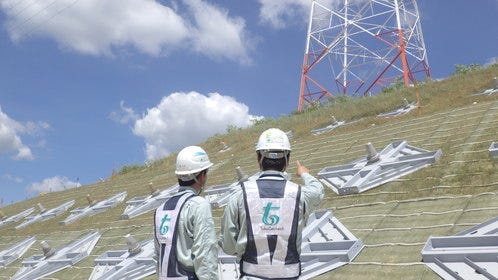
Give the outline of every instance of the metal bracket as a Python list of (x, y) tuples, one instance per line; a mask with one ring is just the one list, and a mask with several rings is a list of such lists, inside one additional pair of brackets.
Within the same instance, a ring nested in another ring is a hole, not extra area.
[(6, 249), (2, 251), (0, 251), (0, 267), (5, 266), (6, 266), (11, 263), (18, 259), (36, 242), (36, 238), (34, 237), (30, 237), (28, 238), (15, 244), (9, 248)]
[(345, 125), (345, 121), (337, 121), (335, 117), (333, 115), (332, 118), (332, 123), (329, 125), (328, 126), (312, 130), (311, 129), (311, 133), (314, 135), (318, 135), (327, 132), (331, 131), (340, 126)]
[[(95, 266), (89, 279), (90, 280), (113, 280), (126, 279), (130, 280), (135, 279), (140, 279), (153, 274), (156, 272), (156, 260), (154, 259), (155, 253), (154, 243), (153, 238), (140, 243), (138, 249), (134, 255), (133, 251), (134, 242), (126, 242), (133, 246), (131, 246), (126, 250), (116, 250), (108, 251), (98, 257), (94, 260)], [(131, 236), (127, 236), (128, 240)]]
[(78, 219), (88, 216), (92, 216), (105, 211), (116, 206), (123, 201), (127, 194), (126, 190), (112, 197), (106, 199), (99, 202), (95, 202), (89, 199), (90, 206), (79, 207), (71, 211), (69, 216), (65, 220), (60, 222), (61, 225), (66, 225), (73, 222)]
[(397, 141), (387, 145), (379, 154), (371, 144), (367, 142), (367, 156), (345, 165), (326, 167), (319, 172), (318, 176), (324, 184), (331, 188), (335, 192), (340, 195), (359, 193), (368, 190), (432, 164), (440, 158), (443, 151), (439, 150), (432, 152), (408, 145), (406, 141)]
[(498, 279), (498, 217), (492, 219), (477, 226), (459, 233), (455, 236), (443, 237), (430, 237), (422, 250), (423, 262), (443, 279)]
[(172, 196), (173, 194), (177, 192), (179, 188), (178, 184), (161, 191), (153, 190), (151, 195), (135, 197), (131, 199), (126, 202), (127, 205), (121, 217), (123, 219), (130, 219), (137, 216), (157, 208), (166, 200)]
[(395, 117), (400, 116), (406, 114), (417, 107), (415, 103), (409, 103), (405, 97), (404, 102), (404, 106), (400, 108), (393, 111), (379, 114), (377, 117), (384, 118)]
[(40, 255), (33, 255), (22, 262), (22, 266), (12, 278), (12, 280), (19, 280), (24, 279), (29, 280), (33, 280), (41, 278), (71, 266), (77, 263), (87, 257), (93, 249), (101, 236), (99, 232), (93, 231), (78, 240), (71, 243), (57, 250), (52, 250), (48, 244), (44, 240), (41, 243), (44, 254)]
[(32, 207), (30, 208), (25, 210), (17, 214), (6, 218), (2, 220), (0, 220), (0, 227), (1, 227), (10, 223), (14, 223), (26, 217), (32, 213), (35, 209), (36, 208)]
[(498, 142), (492, 142), (489, 148), (489, 153), (490, 157), (495, 158), (497, 158), (498, 160)]
[(38, 205), (40, 209), (40, 213), (34, 216), (30, 217), (26, 217), (25, 221), (19, 225), (15, 227), (15, 229), (19, 229), (27, 226), (35, 222), (48, 220), (60, 215), (69, 209), (75, 202), (75, 200), (71, 200), (59, 206), (49, 210), (45, 210), (45, 208), (39, 203)]
[(214, 207), (220, 208), (225, 206), (235, 192), (240, 186), (242, 182), (249, 180), (254, 180), (259, 177), (260, 172), (258, 172), (249, 177), (245, 175), (239, 165), (236, 169), (238, 180), (230, 184), (226, 184), (218, 185), (208, 188), (204, 192), (204, 196), (211, 204)]

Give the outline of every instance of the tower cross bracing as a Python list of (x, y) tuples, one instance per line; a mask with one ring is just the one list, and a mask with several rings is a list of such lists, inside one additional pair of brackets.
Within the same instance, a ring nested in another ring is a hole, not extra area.
[(382, 88), (400, 79), (406, 87), (424, 77), (430, 77), (429, 65), (416, 0), (349, 0), (331, 1), (321, 0), (312, 2), (310, 13), (301, 78), (298, 111), (307, 106), (322, 102), (328, 97), (333, 97), (337, 95), (364, 96), (379, 92)]

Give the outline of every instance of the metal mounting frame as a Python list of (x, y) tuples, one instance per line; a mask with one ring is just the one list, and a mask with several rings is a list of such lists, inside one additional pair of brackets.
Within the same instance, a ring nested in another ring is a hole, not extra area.
[(261, 172), (258, 172), (249, 177), (246, 174), (245, 176), (239, 166), (236, 169), (238, 180), (230, 184), (224, 184), (218, 185), (208, 188), (204, 191), (204, 195), (206, 199), (210, 202), (213, 207), (220, 208), (225, 206), (231, 198), (235, 191), (240, 187), (242, 182), (249, 180), (254, 180), (258, 178)]
[(386, 118), (395, 117), (407, 114), (409, 112), (412, 110), (417, 108), (417, 105), (414, 103), (409, 103), (404, 98), (405, 104), (404, 106), (393, 111), (379, 114), (377, 117), (382, 118)]
[(433, 152), (418, 148), (408, 145), (406, 141), (397, 141), (388, 145), (378, 154), (370, 143), (367, 144), (367, 157), (359, 159), (348, 164), (338, 166), (326, 167), (317, 174), (321, 181), (339, 195), (344, 195), (363, 192), (413, 172), (429, 165), (438, 160), (442, 154), (441, 149)]
[(58, 224), (66, 225), (86, 216), (92, 216), (110, 209), (116, 206), (123, 201), (127, 194), (127, 192), (125, 191), (106, 199), (96, 203), (91, 203), (93, 204), (87, 206), (79, 207), (71, 211), (69, 216)]
[(6, 266), (11, 263), (18, 259), (23, 255), (24, 255), (29, 248), (36, 242), (36, 238), (34, 237), (30, 237), (21, 241), (2, 251), (0, 251), (0, 267)]
[(498, 279), (498, 217), (487, 221), (479, 225), (459, 233), (455, 236), (443, 237), (430, 237), (427, 241), (422, 251), (423, 262), (443, 279)]
[(151, 195), (135, 197), (131, 199), (126, 202), (127, 205), (122, 215), (121, 214), (121, 219), (130, 219), (155, 209), (160, 206), (163, 202), (169, 198), (178, 191), (179, 185), (177, 184), (170, 187), (159, 192), (153, 192)]
[(311, 131), (312, 134), (315, 135), (319, 135), (333, 130), (338, 127), (346, 124), (346, 122), (344, 121), (337, 121), (333, 115), (332, 117), (332, 122), (330, 125), (320, 128), (312, 130)]
[(498, 160), (498, 142), (492, 142), (489, 148), (489, 153), (490, 157), (495, 158), (497, 158)]
[(31, 224), (39, 221), (43, 221), (51, 219), (62, 214), (70, 208), (75, 202), (75, 200), (71, 200), (57, 207), (45, 211), (45, 209), (39, 204), (40, 209), (41, 207), (41, 213), (31, 217), (26, 217), (24, 222), (15, 227), (15, 229), (20, 229), (25, 227)]
[(131, 249), (125, 250), (113, 250), (105, 252), (94, 260), (95, 266), (89, 279), (90, 280), (118, 280), (122, 279), (135, 280), (144, 278), (153, 274), (156, 272), (156, 260), (154, 259), (155, 251), (153, 238), (145, 241), (140, 244), (140, 252), (136, 254), (131, 253)]
[(14, 223), (26, 217), (32, 213), (36, 209), (33, 207), (30, 208), (25, 210), (17, 214), (6, 218), (2, 220), (0, 220), (0, 227), (12, 223)]
[(71, 266), (86, 258), (91, 252), (101, 236), (100, 232), (93, 231), (79, 239), (55, 251), (45, 250), (51, 254), (33, 255), (22, 262), (22, 266), (12, 278), (12, 280), (35, 280), (59, 271)]

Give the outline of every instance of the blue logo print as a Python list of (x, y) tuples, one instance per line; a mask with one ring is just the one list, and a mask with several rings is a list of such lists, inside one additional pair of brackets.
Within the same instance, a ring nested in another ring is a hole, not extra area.
[(162, 235), (166, 234), (169, 230), (169, 229), (168, 225), (165, 225), (165, 223), (171, 221), (170, 217), (169, 219), (168, 216), (169, 215), (165, 215), (162, 219), (162, 221), (160, 227), (160, 231), (161, 235)]
[(265, 207), (263, 207), (264, 213), (262, 219), (263, 223), (266, 225), (276, 225), (279, 221), (279, 216), (277, 215), (270, 215), (270, 211), (273, 210), (278, 210), (281, 208), (279, 207), (272, 207), (272, 203), (270, 202), (269, 201)]

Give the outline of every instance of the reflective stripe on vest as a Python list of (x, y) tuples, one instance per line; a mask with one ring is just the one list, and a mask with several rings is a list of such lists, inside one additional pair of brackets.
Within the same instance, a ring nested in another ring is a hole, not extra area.
[(155, 211), (154, 228), (156, 238), (160, 246), (159, 259), (158, 258), (159, 272), (159, 279), (163, 280), (170, 279), (187, 279), (186, 276), (191, 273), (187, 273), (178, 262), (176, 255), (177, 226), (179, 215), (186, 201), (195, 195), (189, 192), (183, 194), (174, 196), (169, 199)]
[(268, 278), (297, 278), (300, 274), (300, 264), (296, 241), (299, 212), (300, 190), (299, 186), (279, 176), (264, 176), (255, 181), (243, 182), (244, 204), (245, 202), (247, 231), (248, 232), (246, 250), (241, 262), (242, 274)]

